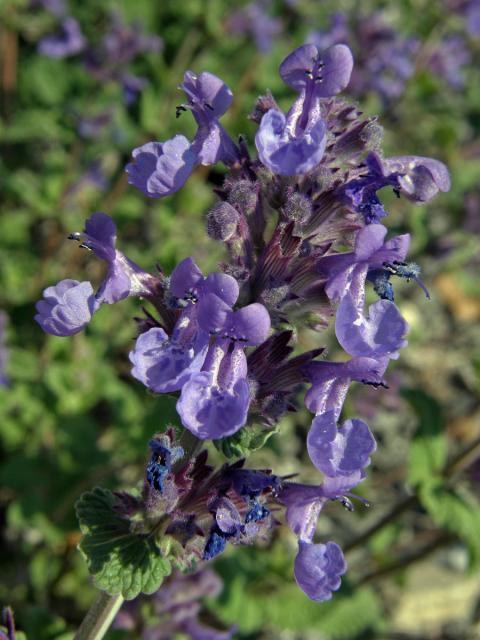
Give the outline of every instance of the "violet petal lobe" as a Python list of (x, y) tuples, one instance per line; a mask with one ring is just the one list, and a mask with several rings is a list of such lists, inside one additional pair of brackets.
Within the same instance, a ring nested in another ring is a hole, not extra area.
[(283, 113), (271, 108), (262, 118), (260, 125), (255, 138), (255, 142), (261, 162), (274, 173), (287, 176), (301, 175), (311, 172), (322, 160), (327, 142), (326, 127), (324, 120), (320, 119), (315, 122), (312, 127), (297, 137), (291, 135), (287, 128), (287, 122)]
[(94, 313), (99, 307), (99, 303), (95, 298), (91, 282), (79, 282), (75, 280), (68, 279), (60, 282), (56, 285), (46, 288), (43, 293), (43, 299), (37, 302), (35, 319), (44, 331), (52, 335), (64, 337), (74, 335), (83, 329), (90, 321)]
[(133, 365), (132, 375), (153, 391), (160, 393), (168, 393), (180, 390), (190, 377), (201, 369), (205, 358), (207, 346), (207, 340), (202, 341), (198, 339), (188, 344), (183, 344), (169, 339), (166, 333), (160, 328), (155, 327), (137, 337), (134, 350), (130, 351), (129, 358)]
[(184, 75), (184, 81), (180, 87), (186, 94), (194, 110), (202, 111), (212, 119), (220, 118), (227, 110), (231, 104), (233, 99), (233, 95), (230, 89), (220, 78), (209, 72), (203, 72), (196, 76), (192, 71), (187, 71)]
[(184, 426), (200, 439), (218, 439), (234, 433), (242, 427), (246, 422), (250, 400), (250, 394), (247, 381), (243, 378), (239, 379), (231, 389), (221, 389), (214, 385), (212, 373), (204, 371), (196, 374), (183, 386), (181, 396), (177, 403), (177, 410)]
[(341, 428), (337, 428), (336, 417), (333, 411), (315, 416), (307, 438), (307, 447), (309, 455), (314, 465), (327, 476), (332, 477), (349, 475), (368, 466), (370, 462), (370, 456), (376, 449), (375, 440), (368, 426), (362, 421), (357, 419), (347, 420)]
[(149, 142), (131, 152), (135, 162), (127, 164), (126, 169), (128, 176), (128, 182), (137, 188), (149, 197), (158, 198), (169, 195), (179, 190), (189, 177), (198, 162), (196, 154), (192, 151), (190, 142), (183, 135), (177, 135), (165, 142)]
[(407, 342), (403, 339), (408, 330), (408, 325), (401, 315), (394, 303), (387, 300), (380, 300), (370, 306), (368, 318), (364, 316), (355, 304), (351, 296), (347, 294), (343, 298), (338, 308), (335, 326), (336, 335), (339, 342), (346, 352), (353, 356), (362, 356), (374, 358), (381, 358), (385, 356), (392, 358), (398, 358), (398, 349), (405, 347)]
[(353, 66), (353, 59), (350, 49), (345, 45), (339, 43), (320, 53), (314, 44), (305, 44), (293, 51), (282, 63), (279, 70), (283, 81), (298, 92), (306, 91), (312, 84), (317, 97), (330, 97), (345, 89), (349, 82)]
[(337, 591), (341, 583), (341, 577), (346, 571), (347, 565), (340, 547), (335, 542), (328, 542), (324, 544), (311, 544), (300, 541), (298, 553), (295, 560), (294, 572), (297, 583), (308, 597), (316, 601), (325, 601), (330, 599), (333, 591)]

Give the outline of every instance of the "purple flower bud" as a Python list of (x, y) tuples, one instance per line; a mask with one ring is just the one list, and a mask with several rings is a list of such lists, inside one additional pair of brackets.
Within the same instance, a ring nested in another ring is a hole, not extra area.
[(363, 315), (349, 293), (343, 297), (337, 312), (335, 327), (337, 339), (346, 352), (353, 356), (362, 356), (370, 358), (380, 358), (387, 356), (394, 359), (398, 357), (398, 349), (405, 347), (408, 343), (403, 339), (408, 330), (408, 326), (395, 305), (387, 300), (380, 300), (370, 306), (368, 318)]
[(53, 286), (46, 288), (43, 293), (43, 299), (36, 303), (37, 314), (35, 319), (44, 331), (52, 335), (64, 337), (73, 335), (81, 331), (90, 321), (94, 313), (100, 306), (94, 295), (92, 286), (90, 282), (79, 282), (75, 280), (66, 279)]
[(164, 197), (178, 191), (186, 181), (198, 163), (198, 158), (192, 149), (189, 141), (183, 135), (177, 135), (165, 142), (150, 142), (133, 150), (132, 155), (135, 162), (127, 164), (125, 169), (128, 175), (128, 182), (144, 193), (148, 197), (157, 198)]
[(311, 544), (300, 541), (299, 546), (299, 551), (296, 557), (294, 570), (296, 582), (308, 597), (316, 601), (325, 601), (330, 599), (333, 591), (337, 591), (341, 583), (341, 577), (346, 571), (347, 565), (340, 547), (335, 542), (328, 542), (324, 544)]
[(347, 476), (362, 470), (370, 464), (370, 455), (376, 450), (376, 442), (367, 424), (357, 419), (348, 420), (337, 430), (336, 415), (332, 410), (315, 417), (308, 435), (307, 442), (308, 453), (315, 466), (328, 477)]
[(46, 56), (54, 58), (63, 58), (75, 55), (83, 51), (87, 43), (81, 31), (78, 21), (70, 17), (66, 17), (61, 24), (61, 32), (44, 38), (39, 42), (38, 49), (39, 53)]
[(207, 214), (207, 231), (209, 236), (216, 240), (227, 241), (236, 235), (240, 216), (237, 210), (232, 205), (227, 202), (221, 202), (214, 206), (214, 208)]

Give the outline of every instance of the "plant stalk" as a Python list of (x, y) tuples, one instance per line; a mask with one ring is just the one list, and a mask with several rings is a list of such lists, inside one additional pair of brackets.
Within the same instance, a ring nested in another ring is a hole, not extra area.
[(73, 640), (101, 640), (109, 628), (125, 599), (120, 595), (116, 595), (112, 596), (102, 591), (98, 596), (91, 606), (80, 626)]

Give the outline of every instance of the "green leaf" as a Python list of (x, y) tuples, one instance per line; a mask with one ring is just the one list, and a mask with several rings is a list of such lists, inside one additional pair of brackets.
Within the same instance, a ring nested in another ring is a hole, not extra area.
[(267, 428), (263, 426), (256, 425), (245, 427), (233, 435), (219, 440), (214, 441), (216, 448), (224, 453), (228, 458), (237, 457), (247, 457), (251, 452), (262, 448), (270, 437), (279, 431), (278, 426)]
[(458, 536), (467, 546), (469, 550), (471, 563), (474, 567), (480, 565), (480, 538), (478, 534), (480, 530), (480, 508), (473, 498), (467, 495), (463, 496), (452, 489), (448, 489), (441, 484), (433, 482), (422, 486), (419, 492), (419, 496), (422, 504), (436, 524), (440, 527)]
[(238, 624), (239, 630), (246, 634), (252, 633), (261, 628), (267, 623), (278, 629), (300, 632), (317, 631), (330, 640), (346, 640), (356, 637), (361, 633), (376, 628), (382, 620), (382, 606), (379, 598), (372, 589), (366, 587), (355, 590), (352, 594), (334, 594), (332, 600), (320, 603), (309, 600), (292, 581), (271, 593), (264, 585), (255, 588), (253, 583), (248, 583), (244, 576), (239, 575), (234, 579), (226, 599), (224, 593), (219, 600), (208, 602), (207, 606), (226, 624)]
[(434, 398), (420, 390), (406, 389), (401, 394), (409, 401), (418, 417), (418, 427), (414, 437), (411, 442), (409, 466), (407, 478), (409, 483), (415, 487), (425, 482), (430, 482), (432, 478), (443, 469), (447, 461), (448, 447), (446, 436), (444, 432), (444, 422), (440, 405)]
[(152, 594), (159, 588), (165, 576), (169, 575), (171, 570), (170, 562), (162, 556), (152, 535), (131, 533), (129, 520), (119, 515), (114, 509), (116, 498), (110, 491), (97, 487), (90, 492), (84, 493), (76, 504), (76, 511), (83, 536), (79, 546), (87, 561), (88, 566), (97, 586), (112, 595), (121, 594), (127, 601), (134, 598), (140, 593)]

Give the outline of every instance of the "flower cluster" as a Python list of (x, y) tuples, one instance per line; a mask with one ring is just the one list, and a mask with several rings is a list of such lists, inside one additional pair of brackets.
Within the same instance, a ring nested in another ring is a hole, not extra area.
[[(216, 440), (226, 443), (253, 430), (268, 433), (284, 414), (299, 407), (298, 391), (306, 387), (305, 406), (314, 416), (305, 444), (312, 463), (324, 477), (320, 486), (296, 484), (276, 476), (269, 471), (245, 469), (243, 460), (214, 470), (206, 463), (206, 454), (185, 453), (171, 432), (153, 437), (142, 501), (123, 495), (123, 508), (143, 514), (159, 535), (174, 541), (178, 566), (188, 565), (188, 558), (211, 560), (230, 544), (249, 543), (258, 536), (266, 536), (275, 523), (271, 509), (285, 508), (286, 520), (300, 542), (294, 574), (304, 592), (314, 600), (327, 600), (338, 587), (346, 565), (341, 549), (334, 542), (316, 543), (314, 539), (318, 516), (326, 502), (334, 500), (353, 510), (351, 490), (362, 481), (376, 444), (368, 425), (357, 418), (340, 423), (342, 408), (351, 382), (383, 387), (387, 365), (405, 345), (408, 326), (394, 302), (394, 278), (414, 279), (428, 293), (419, 277), (420, 267), (406, 261), (410, 239), (408, 235), (390, 237), (382, 221), (388, 214), (378, 194), (385, 187), (419, 204), (450, 188), (448, 169), (438, 160), (416, 156), (382, 157), (382, 130), (374, 117), (364, 117), (357, 107), (337, 96), (348, 85), (354, 62), (349, 47), (337, 43), (323, 52), (311, 43), (294, 50), (280, 65), (280, 76), (296, 95), (290, 109), (284, 114), (270, 93), (258, 99), (250, 118), (258, 124), (254, 157), (243, 138), (234, 141), (219, 122), (234, 98), (224, 81), (208, 72), (186, 72), (181, 86), (187, 101), (177, 107), (177, 115), (190, 110), (199, 128), (192, 141), (180, 134), (167, 141), (152, 141), (134, 150), (126, 169), (130, 183), (150, 198), (162, 198), (180, 189), (197, 165), (225, 164), (229, 171), (206, 221), (208, 236), (224, 243), (230, 259), (217, 272), (204, 274), (191, 256), (181, 261), (170, 275), (146, 273), (116, 248), (116, 226), (106, 214), (96, 212), (87, 221), (84, 232), (69, 236), (109, 264), (106, 276), (95, 294), (91, 283), (66, 280), (45, 290), (36, 318), (46, 332), (65, 337), (83, 329), (104, 304), (112, 304), (128, 296), (141, 296), (154, 307), (139, 324), (139, 334), (130, 355), (133, 376), (156, 394), (177, 394), (177, 411), (182, 427), (199, 441)], [(339, 363), (319, 358), (323, 348), (293, 354), (296, 336), (305, 326), (320, 331), (334, 319), (337, 340), (349, 358)], [(366, 308), (366, 287), (377, 293), (380, 299)]]
[[(135, 102), (139, 94), (145, 87), (148, 81), (144, 78), (133, 74), (129, 71), (129, 64), (140, 54), (150, 52), (159, 52), (162, 48), (163, 44), (161, 39), (155, 36), (148, 36), (144, 34), (139, 24), (126, 25), (118, 12), (112, 12), (109, 21), (109, 29), (98, 44), (91, 45), (82, 32), (79, 22), (73, 17), (68, 15), (65, 5), (58, 0), (43, 0), (43, 6), (60, 20), (59, 31), (43, 37), (38, 44), (38, 51), (43, 55), (54, 58), (64, 58), (82, 54), (86, 69), (98, 83), (116, 82), (121, 86), (125, 103), (129, 105)], [(107, 116), (102, 113), (103, 119)]]

